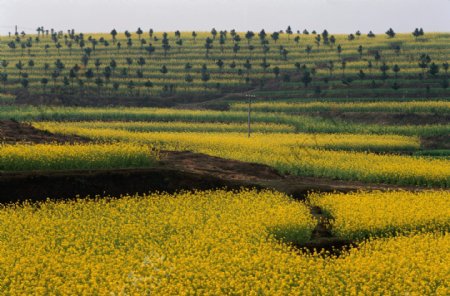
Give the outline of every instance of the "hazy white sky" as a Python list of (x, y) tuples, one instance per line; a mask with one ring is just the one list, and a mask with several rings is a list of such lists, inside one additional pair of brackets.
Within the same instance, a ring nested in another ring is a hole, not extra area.
[(289, 24), (294, 31), (304, 29), (321, 31), (325, 29), (332, 33), (347, 33), (359, 30), (366, 32), (372, 29), (375, 33), (384, 32), (391, 26), (396, 32), (410, 32), (417, 27), (423, 27), (425, 32), (438, 31), (450, 31), (450, 0), (146, 0), (0, 0), (0, 33), (14, 32), (14, 25), (18, 25), (19, 31), (34, 32), (38, 26), (60, 30), (73, 29), (84, 32), (109, 32), (113, 27), (120, 31), (129, 30), (134, 32), (139, 25), (146, 32), (150, 27), (157, 31), (192, 30), (209, 31), (214, 26), (217, 30), (234, 29), (239, 31), (267, 29), (265, 31), (284, 30)]

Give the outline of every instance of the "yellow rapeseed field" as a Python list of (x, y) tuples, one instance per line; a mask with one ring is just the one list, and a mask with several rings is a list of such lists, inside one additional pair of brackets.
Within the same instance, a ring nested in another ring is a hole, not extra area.
[(450, 191), (433, 191), (415, 192), (401, 191), (381, 192), (375, 191), (373, 192), (361, 192), (345, 194), (314, 194), (309, 196), (310, 203), (321, 208), (334, 219), (331, 223), (333, 232), (335, 235), (351, 239), (359, 239), (374, 236), (387, 236), (404, 232), (444, 231), (448, 232), (450, 228)]
[[(196, 145), (202, 146), (209, 145), (234, 145), (242, 141), (259, 145), (265, 144), (295, 147), (320, 147), (330, 149), (369, 150), (414, 150), (420, 148), (420, 141), (418, 137), (391, 135), (330, 134), (310, 134), (302, 133), (296, 134), (290, 133), (274, 135), (270, 134), (254, 133), (251, 140), (246, 139), (246, 133), (229, 132), (231, 128), (236, 128), (240, 125), (234, 124), (209, 123), (149, 122), (63, 122), (36, 122), (32, 124), (37, 128), (65, 134), (82, 134), (98, 140), (106, 140), (110, 139), (128, 141), (150, 142), (155, 141), (166, 146), (176, 142), (178, 146), (185, 142), (187, 146)], [(273, 128), (274, 132), (278, 132), (280, 127), (286, 127), (286, 125), (266, 124), (256, 124), (256, 131), (260, 130), (265, 127), (269, 130)], [(197, 131), (214, 127), (218, 129), (223, 128), (221, 132), (202, 133)], [(126, 131), (134, 131), (138, 132), (149, 131), (145, 133), (130, 133)], [(181, 128), (185, 128), (185, 132), (175, 132)], [(246, 126), (241, 125), (240, 129), (245, 131)], [(171, 129), (176, 130), (171, 133)]]
[[(111, 129), (126, 130), (140, 132), (150, 132), (154, 131), (158, 132), (162, 131), (183, 132), (247, 132), (247, 124), (232, 122), (228, 123), (212, 122), (186, 122), (172, 121), (166, 122), (162, 121), (106, 121), (82, 121), (80, 122), (67, 122), (63, 123), (47, 122), (43, 122), (35, 123), (36, 126), (50, 126), (58, 124), (68, 125), (72, 127), (103, 129)], [(291, 125), (271, 123), (258, 122), (252, 124), (252, 131), (263, 133), (280, 133), (295, 132), (295, 127)]]
[(331, 295), (335, 294), (356, 295), (448, 295), (450, 291), (450, 235), (431, 233), (369, 241), (339, 257), (326, 257), (316, 254), (302, 254), (278, 239), (305, 241), (309, 237), (315, 223), (304, 204), (294, 201), (279, 193), (250, 191), (231, 192), (218, 191), (171, 194), (154, 194), (146, 196), (126, 196), (119, 199), (83, 200), (2, 206), (0, 215), (0, 293), (10, 295), (51, 294), (80, 295), (195, 295), (243, 294), (248, 295)]
[[(298, 112), (321, 111), (344, 111), (375, 112), (400, 112), (409, 113), (420, 112), (443, 113), (450, 113), (450, 102), (446, 101), (418, 101), (400, 102), (396, 101), (358, 102), (322, 102), (319, 101), (315, 102), (258, 102), (251, 104), (254, 111), (275, 112)], [(231, 105), (231, 109), (234, 111), (243, 111), (247, 110), (247, 104), (241, 103), (236, 103)]]
[(0, 144), (0, 170), (10, 171), (70, 169), (118, 168), (127, 167), (144, 167), (153, 165), (159, 156), (157, 150), (153, 149), (151, 145), (141, 145), (130, 143), (113, 143), (109, 144), (77, 144), (73, 145), (55, 144), (18, 144), (14, 145)]
[[(173, 196), (166, 194), (156, 194), (140, 197), (125, 196), (120, 199), (104, 199), (3, 206), (0, 211), (0, 293), (29, 294), (38, 293), (87, 294), (128, 293), (144, 290), (174, 294), (198, 291), (209, 292), (238, 291), (248, 285), (241, 280), (265, 281), (268, 275), (277, 273), (277, 268), (271, 266), (262, 255), (275, 245), (274, 238), (304, 241), (310, 237), (314, 224), (306, 206), (289, 199), (281, 193), (248, 191), (237, 193), (222, 191), (183, 193)], [(270, 268), (269, 274), (265, 275), (265, 268)]]
[(379, 155), (365, 152), (325, 150), (321, 148), (352, 148), (371, 147), (390, 146), (399, 147), (411, 145), (414, 147), (419, 145), (417, 138), (393, 136), (369, 136), (341, 134), (319, 134), (315, 135), (307, 134), (255, 134), (249, 139), (244, 134), (222, 133), (177, 133), (161, 132), (141, 133), (110, 129), (94, 129), (71, 127), (70, 124), (34, 123), (36, 127), (59, 133), (83, 135), (98, 140), (113, 140), (130, 142), (147, 143), (171, 150), (190, 150), (220, 157), (270, 165), (283, 172), (299, 175), (328, 177), (341, 179), (391, 183), (407, 185), (436, 186), (450, 187), (450, 161), (443, 159), (433, 159), (396, 155)]

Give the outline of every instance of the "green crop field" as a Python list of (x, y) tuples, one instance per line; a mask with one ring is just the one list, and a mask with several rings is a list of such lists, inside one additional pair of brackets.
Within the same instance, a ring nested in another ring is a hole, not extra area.
[[(155, 108), (96, 108), (74, 107), (47, 107), (25, 106), (0, 106), (0, 119), (14, 119), (20, 121), (92, 121), (100, 120), (105, 121), (159, 121), (163, 122), (176, 121), (182, 122), (239, 123), (246, 123), (248, 113), (244, 111), (186, 110)], [(387, 134), (433, 136), (446, 135), (450, 134), (450, 123), (414, 125), (389, 125), (375, 124), (353, 123), (338, 119), (317, 117), (309, 115), (294, 115), (271, 112), (259, 111), (256, 104), (256, 110), (252, 116), (252, 121), (257, 124), (261, 123), (274, 124), (283, 124), (293, 126), (295, 132), (322, 133), (347, 133), (370, 134)], [(246, 129), (243, 124), (240, 130)]]
[(20, 34), (0, 37), (1, 91), (5, 93), (85, 97), (94, 100), (99, 97), (111, 97), (122, 103), (125, 97), (134, 98), (134, 102), (145, 103), (137, 98), (169, 96), (185, 96), (194, 100), (193, 96), (208, 96), (252, 90), (257, 91), (258, 96), (271, 98), (306, 97), (331, 97), (336, 98), (359, 97), (448, 97), (448, 57), (450, 53), (450, 35), (442, 33), (428, 33), (415, 37), (411, 34), (397, 34), (393, 37), (382, 34), (370, 37), (366, 34), (335, 35), (326, 31), (313, 33), (259, 32), (212, 31), (208, 32), (145, 32), (139, 29), (135, 32), (100, 34), (79, 33), (74, 31), (58, 32), (39, 31), (37, 35)]

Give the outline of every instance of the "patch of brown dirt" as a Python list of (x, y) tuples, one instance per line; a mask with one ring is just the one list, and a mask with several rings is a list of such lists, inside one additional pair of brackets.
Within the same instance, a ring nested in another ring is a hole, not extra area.
[(421, 137), (421, 144), (422, 148), (427, 149), (450, 149), (450, 135), (442, 135), (438, 136), (435, 136)]
[(331, 112), (314, 112), (302, 113), (300, 114), (318, 116), (329, 119), (337, 119), (351, 122), (372, 124), (389, 125), (415, 125), (438, 124), (450, 124), (450, 115), (446, 114), (420, 113), (400, 113), (378, 112), (339, 112), (333, 111)]
[(394, 190), (398, 189), (411, 190), (420, 190), (424, 188), (399, 186), (382, 184), (370, 184), (353, 181), (341, 181), (324, 178), (288, 176), (282, 176), (272, 168), (264, 165), (229, 160), (191, 152), (167, 152), (163, 153), (163, 160), (152, 168), (100, 170), (35, 171), (21, 172), (0, 172), (0, 203), (14, 202), (26, 199), (43, 200), (48, 197), (56, 199), (61, 198), (72, 198), (77, 195), (81, 196), (110, 195), (116, 196), (127, 193), (133, 194), (159, 191), (174, 192), (181, 190), (199, 190), (223, 188), (236, 189), (243, 188), (269, 189), (283, 192), (299, 200), (304, 200), (310, 192), (348, 192), (362, 190)]
[(0, 120), (0, 143), (14, 144), (19, 142), (24, 143), (32, 143), (36, 144), (41, 143), (50, 143), (54, 142), (61, 143), (78, 143), (89, 142), (90, 140), (86, 138), (77, 136), (69, 136), (57, 134), (50, 133), (50, 132), (37, 129), (30, 125), (31, 124), (22, 123), (12, 120)]
[(280, 174), (277, 170), (269, 166), (261, 164), (244, 162), (216, 157), (200, 153), (196, 153), (188, 151), (161, 151), (161, 166), (174, 168), (183, 172), (209, 176), (213, 176), (222, 180), (242, 182), (245, 186), (250, 185), (259, 188), (265, 188), (283, 192), (299, 200), (304, 200), (310, 192), (352, 192), (360, 190), (404, 190), (415, 191), (424, 189), (424, 188), (412, 186), (403, 186), (387, 184), (377, 184), (358, 181), (347, 181), (318, 177), (306, 177)]
[(201, 174), (208, 174), (217, 177), (229, 180), (253, 181), (272, 180), (279, 180), (283, 178), (276, 170), (268, 166), (255, 163), (250, 163), (216, 157), (204, 154), (187, 151), (163, 151), (161, 154), (162, 164), (168, 165), (184, 171)]

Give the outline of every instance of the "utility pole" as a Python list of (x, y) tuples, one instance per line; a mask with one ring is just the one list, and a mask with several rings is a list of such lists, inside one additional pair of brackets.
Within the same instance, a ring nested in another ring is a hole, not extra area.
[(251, 99), (254, 99), (256, 96), (252, 94), (247, 94), (245, 95), (248, 100), (248, 138), (250, 138), (251, 134)]

